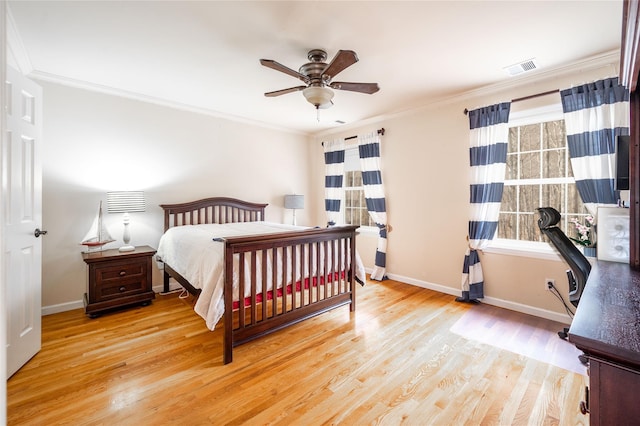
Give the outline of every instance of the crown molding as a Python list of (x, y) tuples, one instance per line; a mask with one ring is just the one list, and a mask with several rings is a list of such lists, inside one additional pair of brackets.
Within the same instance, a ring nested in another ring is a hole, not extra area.
[[(536, 72), (512, 77), (508, 80), (467, 91), (461, 93), (432, 100), (425, 104), (372, 117), (335, 128), (316, 132), (309, 136), (320, 138), (372, 125), (379, 125), (380, 122), (417, 113), (417, 112), (455, 103), (460, 103), (469, 99), (493, 95), (512, 89), (517, 89), (525, 85), (534, 84), (573, 74), (602, 68), (611, 67), (611, 76), (617, 76), (619, 71), (620, 50), (616, 49), (569, 64), (552, 68), (542, 69)], [(577, 82), (574, 84), (582, 84), (585, 82)]]
[(269, 129), (296, 135), (306, 135), (306, 133), (260, 121), (223, 113), (213, 110), (198, 107), (173, 101), (124, 90), (76, 79), (65, 77), (55, 74), (34, 70), (28, 76), (33, 79), (58, 84), (65, 86), (129, 99), (193, 113), (209, 116), (226, 120)]
[(66, 86), (130, 99), (176, 109), (214, 117), (231, 121), (297, 135), (306, 135), (306, 133), (259, 121), (222, 113), (216, 111), (149, 96), (137, 93), (66, 77), (41, 71), (35, 70), (32, 64), (9, 8), (7, 6), (6, 11), (7, 33), (7, 55), (8, 63), (14, 63), (22, 74), (34, 79), (59, 84)]
[(463, 101), (467, 99), (491, 95), (512, 89), (575, 73), (581, 71), (587, 71), (610, 66), (612, 75), (618, 75), (620, 55), (619, 49), (590, 57), (567, 65), (546, 69), (542, 69), (529, 75), (516, 76), (502, 82), (485, 86), (454, 95), (431, 100), (428, 103), (371, 117), (352, 123), (316, 132), (303, 132), (272, 124), (181, 103), (75, 79), (41, 71), (34, 70), (12, 18), (7, 7), (7, 22), (8, 54), (12, 55), (23, 74), (35, 79), (100, 93), (121, 97), (218, 118), (287, 133), (319, 138), (387, 120), (412, 114), (420, 111)]
[[(619, 66), (620, 54), (620, 50), (618, 49), (612, 51), (597, 55), (569, 64), (547, 69), (542, 69), (538, 72), (526, 75), (517, 76), (505, 81), (466, 92), (462, 95), (451, 97), (451, 101), (458, 101), (470, 97), (477, 97), (484, 96), (520, 87), (525, 84), (533, 84), (545, 81), (551, 79), (586, 71), (602, 68), (611, 67), (612, 76), (617, 76)], [(581, 82), (575, 84), (583, 84)]]
[[(453, 96), (441, 99), (427, 105), (422, 106), (422, 108), (428, 108), (437, 105), (456, 103), (472, 98), (495, 95), (513, 89), (518, 89), (525, 85), (534, 85), (538, 83), (543, 83), (555, 78), (560, 78), (566, 76), (573, 75), (579, 72), (585, 72), (602, 68), (611, 67), (611, 76), (617, 76), (619, 65), (619, 61), (620, 49), (593, 56), (573, 63), (547, 69), (543, 69), (529, 75), (522, 75), (513, 77), (508, 80), (475, 89)], [(581, 81), (573, 84), (582, 84), (586, 82)]]

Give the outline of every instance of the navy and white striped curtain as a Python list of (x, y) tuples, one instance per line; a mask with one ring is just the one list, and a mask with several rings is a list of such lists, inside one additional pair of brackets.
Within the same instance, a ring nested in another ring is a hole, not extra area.
[(455, 300), (468, 302), (484, 297), (483, 284), (483, 277), (478, 250), (485, 248), (493, 238), (496, 232), (498, 224), (500, 205), (503, 193), (508, 145), (508, 122), (511, 103), (506, 102), (468, 112), (470, 127), (470, 158), (471, 174), (470, 197), (471, 211), (469, 225), (468, 244), (463, 263), (462, 286), (462, 296)]
[(602, 80), (560, 91), (566, 128), (568, 148), (577, 189), (587, 210), (595, 217), (598, 205), (617, 205), (617, 198), (614, 185), (616, 173), (615, 148), (617, 135), (629, 135), (630, 112), (629, 105), (629, 92), (627, 88), (619, 84), (617, 77)]
[(343, 186), (345, 153), (344, 139), (340, 139), (324, 143), (325, 177), (325, 210), (327, 214), (327, 222), (328, 226), (332, 226), (341, 221), (341, 202), (344, 197), (344, 190)]
[(385, 196), (381, 173), (380, 138), (377, 131), (359, 137), (359, 153), (364, 193), (368, 211), (372, 219), (376, 224), (379, 229), (379, 235), (375, 259), (375, 266), (370, 276), (371, 279), (380, 281), (386, 279), (387, 218)]

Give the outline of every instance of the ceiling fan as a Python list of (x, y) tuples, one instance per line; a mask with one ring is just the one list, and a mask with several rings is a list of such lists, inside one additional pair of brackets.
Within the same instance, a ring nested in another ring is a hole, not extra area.
[(330, 63), (326, 64), (327, 53), (320, 49), (309, 50), (307, 57), (310, 62), (303, 65), (296, 71), (270, 59), (261, 59), (260, 63), (265, 66), (300, 79), (305, 85), (265, 93), (265, 97), (273, 97), (301, 90), (306, 100), (318, 109), (328, 108), (333, 104), (332, 99), (335, 93), (330, 89), (344, 90), (369, 94), (376, 93), (379, 89), (378, 83), (372, 83), (334, 82), (333, 79), (337, 74), (358, 61), (356, 53), (351, 50), (339, 50)]

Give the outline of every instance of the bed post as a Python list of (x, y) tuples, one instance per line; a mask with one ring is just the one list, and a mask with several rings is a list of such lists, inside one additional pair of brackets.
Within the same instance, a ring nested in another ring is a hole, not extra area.
[(356, 308), (356, 282), (355, 278), (357, 265), (356, 264), (356, 234), (355, 228), (351, 231), (350, 238), (350, 267), (349, 280), (351, 301), (350, 306), (350, 312), (354, 312)]
[(224, 306), (225, 304), (224, 318), (223, 361), (224, 364), (232, 363), (233, 357), (232, 353), (233, 349), (233, 261), (234, 255), (227, 242), (225, 245), (225, 265), (224, 288)]

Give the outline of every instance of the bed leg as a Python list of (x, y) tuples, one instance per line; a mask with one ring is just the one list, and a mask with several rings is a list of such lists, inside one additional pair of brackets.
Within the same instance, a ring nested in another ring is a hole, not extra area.
[(351, 295), (350, 312), (355, 312), (356, 308), (356, 302), (355, 287), (355, 282), (351, 284)]
[[(350, 312), (354, 312), (356, 309), (356, 281), (352, 275), (354, 274), (353, 270), (349, 270), (348, 275), (348, 280), (350, 287), (350, 296), (351, 302), (349, 307), (350, 311)], [(355, 262), (355, 258), (350, 261)]]
[(170, 275), (166, 272), (168, 271), (164, 270), (164, 280), (163, 282), (164, 286), (163, 287), (164, 293), (168, 293), (170, 289), (169, 280), (170, 282)]
[(225, 331), (225, 335), (223, 341), (223, 364), (228, 364), (232, 362), (233, 358), (232, 352), (233, 350), (232, 338), (228, 336), (228, 334), (226, 330)]

